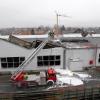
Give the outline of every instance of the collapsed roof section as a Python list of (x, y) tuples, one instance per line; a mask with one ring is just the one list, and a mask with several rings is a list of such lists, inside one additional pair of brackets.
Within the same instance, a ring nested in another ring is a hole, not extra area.
[[(43, 40), (36, 40), (32, 42), (29, 42), (19, 38), (12, 35), (11, 36), (10, 34), (8, 39), (1, 39), (7, 42), (9, 42), (19, 46), (24, 47), (28, 49), (30, 49), (38, 47), (40, 43), (41, 45), (42, 41)], [(53, 48), (57, 47), (61, 47), (62, 46), (58, 43), (54, 43), (50, 41), (51, 42), (49, 42), (45, 45), (43, 49)]]
[(26, 42), (28, 41), (23, 40), (12, 35), (9, 35), (8, 41), (15, 44), (29, 49), (30, 48), (32, 47), (32, 43), (30, 42)]
[[(91, 44), (88, 40), (82, 40), (78, 39), (80, 40), (66, 40), (61, 42), (66, 42), (66, 45), (64, 45), (58, 41), (59, 42), (55, 41), (57, 42), (49, 41), (48, 40), (48, 44), (47, 42), (43, 49), (45, 49), (59, 47), (68, 48), (66, 49), (71, 48), (75, 49), (76, 47), (76, 49), (83, 48), (95, 48), (95, 45)], [(12, 35), (11, 36), (10, 34), (8, 39), (1, 39), (7, 42), (9, 42), (19, 46), (23, 47), (27, 49), (30, 49), (38, 47), (42, 42), (42, 40), (36, 40), (32, 42), (29, 42), (20, 38), (16, 37)]]

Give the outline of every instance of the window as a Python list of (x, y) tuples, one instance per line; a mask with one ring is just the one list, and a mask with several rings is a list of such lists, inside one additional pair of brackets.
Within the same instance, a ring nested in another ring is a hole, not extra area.
[(42, 56), (38, 56), (38, 60), (42, 60)]
[(19, 66), (25, 59), (25, 57), (9, 57), (5, 58), (1, 58), (1, 67), (4, 68), (15, 68)]
[(3, 68), (7, 68), (7, 63), (1, 63), (1, 67)]
[(19, 57), (13, 57), (14, 61), (15, 62), (19, 62)]
[(56, 56), (49, 56), (49, 60), (54, 60), (54, 57)]
[(98, 63), (100, 63), (100, 55), (99, 53)]
[(1, 61), (2, 62), (6, 62), (6, 58), (2, 58)]
[(37, 65), (40, 66), (47, 66), (60, 65), (61, 61), (60, 63), (60, 55), (55, 55), (49, 56), (45, 55), (47, 56), (38, 56), (37, 59)]

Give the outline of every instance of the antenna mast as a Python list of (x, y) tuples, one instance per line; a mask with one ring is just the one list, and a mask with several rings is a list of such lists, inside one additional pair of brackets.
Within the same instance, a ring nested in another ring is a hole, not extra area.
[(59, 19), (59, 16), (64, 17), (70, 17), (63, 14), (58, 14), (57, 11), (55, 11), (56, 15), (56, 21), (57, 27), (56, 25), (57, 29), (56, 32), (57, 30), (57, 36), (59, 33), (59, 21), (58, 23)]

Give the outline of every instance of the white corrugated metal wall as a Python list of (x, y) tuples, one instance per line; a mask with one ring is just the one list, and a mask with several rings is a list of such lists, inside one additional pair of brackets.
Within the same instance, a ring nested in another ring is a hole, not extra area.
[[(94, 49), (90, 49), (86, 48), (88, 49), (68, 49), (66, 52), (66, 68), (68, 66), (69, 69), (73, 71), (79, 71), (83, 69), (85, 67), (87, 67), (94, 66), (95, 62), (95, 58), (94, 53), (95, 55), (95, 50)], [(90, 64), (90, 60), (91, 62), (93, 59), (93, 64)]]

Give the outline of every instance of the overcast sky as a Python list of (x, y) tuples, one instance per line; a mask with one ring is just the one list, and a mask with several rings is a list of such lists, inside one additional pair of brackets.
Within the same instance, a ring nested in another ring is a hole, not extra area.
[(72, 26), (85, 27), (90, 26), (94, 27), (96, 26), (100, 26), (100, 0), (0, 0), (0, 28), (9, 27), (32, 27), (36, 26), (36, 27), (41, 25), (54, 26), (52, 25), (56, 24), (56, 16), (55, 11), (56, 11), (60, 14), (64, 14), (72, 17), (70, 18), (59, 17), (59, 25)]

